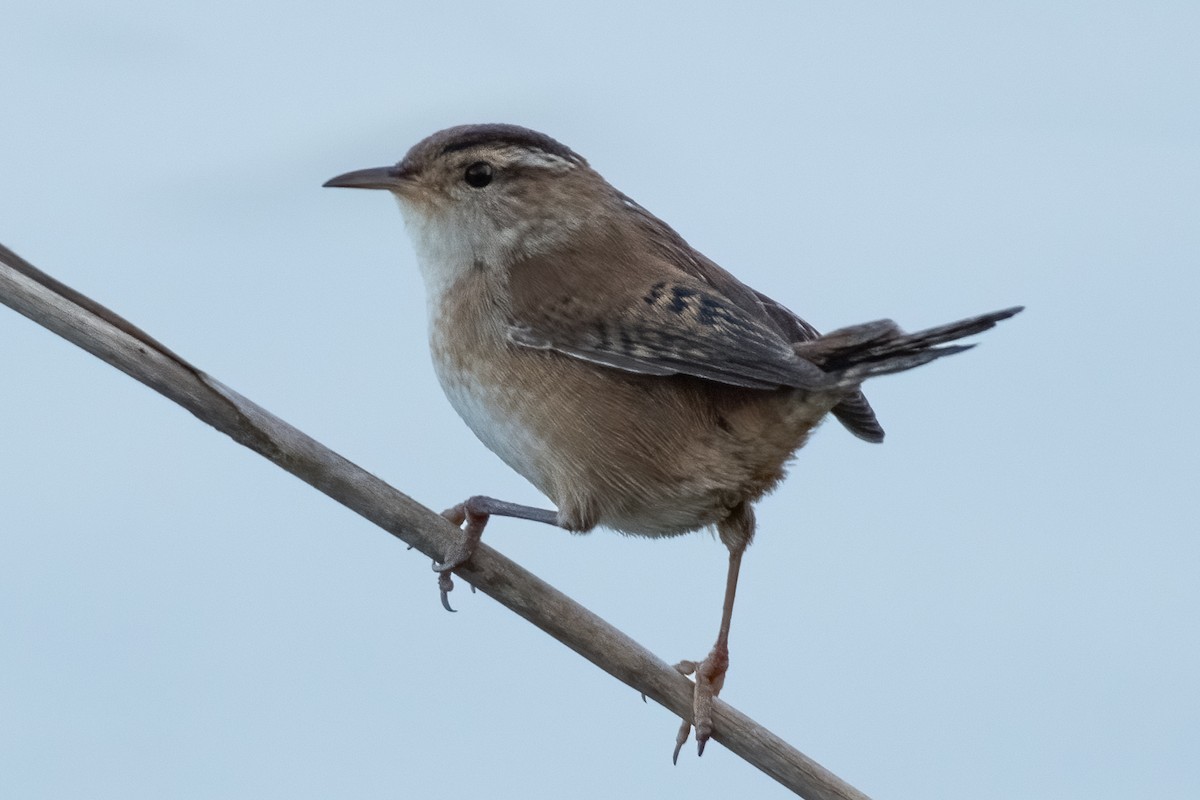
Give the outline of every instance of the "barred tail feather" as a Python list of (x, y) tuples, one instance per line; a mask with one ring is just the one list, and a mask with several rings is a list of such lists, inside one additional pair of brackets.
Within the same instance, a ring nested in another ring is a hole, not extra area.
[[(818, 365), (833, 379), (832, 389), (856, 389), (870, 377), (906, 371), (942, 357), (972, 349), (973, 344), (947, 344), (987, 330), (1020, 312), (1024, 307), (1018, 306), (907, 334), (889, 319), (843, 328), (795, 346), (797, 354)], [(834, 415), (854, 434), (869, 442), (883, 441), (883, 430), (862, 393), (857, 392), (833, 409)]]

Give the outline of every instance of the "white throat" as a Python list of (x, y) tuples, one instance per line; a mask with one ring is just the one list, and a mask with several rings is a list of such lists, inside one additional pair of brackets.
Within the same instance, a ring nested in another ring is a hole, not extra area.
[(448, 290), (479, 261), (480, 252), (479, 243), (470, 226), (464, 226), (450, 215), (427, 215), (397, 195), (398, 203), (418, 260), (430, 310), (432, 314)]
[(534, 219), (506, 223), (475, 206), (459, 203), (450, 204), (434, 213), (397, 195), (397, 199), (416, 253), (432, 311), (449, 289), (471, 270), (481, 268), (502, 271), (525, 258), (560, 246), (579, 228), (579, 223), (560, 218)]

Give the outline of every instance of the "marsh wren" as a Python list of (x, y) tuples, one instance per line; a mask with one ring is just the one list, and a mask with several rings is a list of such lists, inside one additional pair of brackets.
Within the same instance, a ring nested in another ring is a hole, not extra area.
[(1011, 308), (908, 335), (887, 319), (822, 334), (782, 305), (748, 286), (688, 245), (674, 230), (605, 181), (581, 156), (547, 135), (508, 124), (450, 127), (416, 144), (396, 166), (355, 171), (333, 178), (325, 186), (388, 190), (397, 198), (418, 257), (428, 299), (430, 348), (438, 378), (451, 404), (480, 440), (554, 502), (553, 512), (475, 496), (444, 513), (467, 533), (462, 545), (437, 565), (444, 606), (452, 570), (468, 561), (490, 514), (531, 519), (581, 533), (600, 526), (635, 535), (666, 538), (713, 526), (730, 555), (719, 634), (706, 659), (676, 665), (684, 674), (695, 674), (693, 720), (684, 721), (676, 740), (675, 759), (693, 723), (700, 753), (712, 732), (711, 709), (728, 667), (728, 637), (740, 562), (756, 528), (752, 505), (784, 477), (785, 465), (827, 413), (864, 441), (879, 442), (885, 435), (859, 386), (869, 377), (903, 371), (970, 347), (948, 343), (985, 330), (1022, 309)]

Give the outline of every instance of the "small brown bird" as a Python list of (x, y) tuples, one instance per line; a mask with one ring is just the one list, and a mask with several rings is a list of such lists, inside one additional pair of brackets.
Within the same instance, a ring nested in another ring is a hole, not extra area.
[[(888, 319), (823, 335), (783, 306), (744, 284), (688, 245), (674, 230), (606, 182), (580, 155), (545, 134), (509, 124), (450, 127), (418, 142), (396, 166), (355, 171), (333, 178), (325, 186), (389, 190), (396, 196), (416, 250), (427, 293), (432, 357), (440, 383), (454, 408), (484, 444), (552, 500), (556, 512), (476, 496), (444, 513), (456, 524), (466, 523), (466, 544), (437, 564), (444, 606), (452, 570), (468, 561), (490, 514), (514, 516), (586, 533), (599, 525), (635, 535), (665, 538), (713, 526), (729, 551), (729, 568), (718, 638), (705, 660), (676, 665), (696, 677), (693, 716), (699, 753), (712, 733), (711, 709), (728, 667), (728, 637), (740, 562), (756, 528), (751, 505), (783, 479), (786, 463), (829, 412), (853, 434), (871, 443), (885, 435), (860, 388), (865, 378), (906, 370), (970, 347), (944, 344), (987, 329), (1021, 310), (1019, 306), (907, 335)], [(675, 759), (692, 726), (685, 720), (676, 739)]]

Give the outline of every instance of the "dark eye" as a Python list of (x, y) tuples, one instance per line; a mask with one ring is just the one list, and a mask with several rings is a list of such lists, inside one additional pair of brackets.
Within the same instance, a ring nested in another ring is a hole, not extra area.
[(471, 186), (475, 188), (482, 188), (488, 185), (492, 181), (493, 175), (493, 169), (491, 165), (486, 162), (481, 161), (473, 163), (466, 168), (464, 175), (464, 180)]

